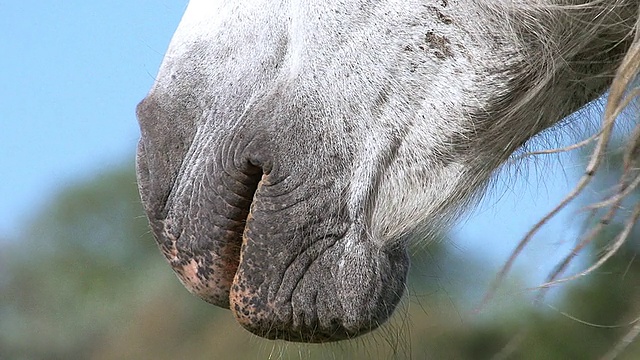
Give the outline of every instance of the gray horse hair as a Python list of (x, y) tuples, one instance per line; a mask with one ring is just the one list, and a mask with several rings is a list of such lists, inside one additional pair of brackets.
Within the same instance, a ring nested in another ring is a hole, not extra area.
[[(622, 57), (610, 83), (598, 132), (592, 136), (566, 148), (552, 149), (530, 153), (525, 155), (547, 154), (574, 150), (590, 144), (595, 145), (583, 174), (573, 190), (555, 207), (534, 225), (520, 241), (498, 274), (491, 288), (485, 296), (484, 304), (490, 299), (513, 265), (516, 259), (537, 232), (554, 216), (574, 200), (589, 184), (598, 170), (611, 143), (614, 126), (619, 120), (624, 110), (630, 107), (635, 111), (624, 120), (635, 122), (623, 146), (623, 159), (618, 186), (601, 201), (588, 207), (592, 213), (599, 211), (603, 214), (595, 226), (585, 231), (572, 250), (548, 277), (546, 283), (540, 285), (539, 301), (550, 287), (587, 275), (597, 269), (617, 252), (626, 240), (640, 217), (640, 202), (627, 215), (625, 226), (596, 262), (572, 276), (561, 277), (578, 254), (597, 237), (621, 210), (623, 201), (640, 183), (640, 115), (637, 101), (640, 95), (638, 76), (640, 69), (640, 9), (637, 2), (596, 0), (587, 2), (575, 1), (565, 1), (551, 4), (547, 1), (536, 0), (525, 4), (508, 1), (498, 1), (485, 5), (488, 11), (503, 19), (506, 31), (514, 35), (514, 41), (532, 41), (520, 47), (530, 52), (524, 55), (533, 61), (521, 70), (530, 74), (536, 86), (528, 90), (520, 100), (504, 110), (513, 115), (528, 103), (537, 102), (541, 107), (548, 101), (548, 87), (553, 87), (558, 75), (568, 71), (566, 59), (578, 57), (582, 60), (583, 69), (573, 67), (570, 71), (583, 71), (593, 74), (593, 78), (605, 76), (608, 80), (612, 74), (598, 72), (597, 67), (604, 62), (601, 56), (607, 56), (606, 47), (612, 49), (620, 45), (620, 39), (629, 42), (628, 51), (621, 53)], [(604, 358), (611, 359), (617, 357), (640, 333), (640, 326), (635, 325)], [(594, 47), (594, 38), (602, 39), (601, 48)], [(562, 118), (566, 116), (559, 107), (557, 115), (550, 118)], [(495, 136), (503, 136), (496, 131)], [(565, 37), (559, 34), (572, 34)]]

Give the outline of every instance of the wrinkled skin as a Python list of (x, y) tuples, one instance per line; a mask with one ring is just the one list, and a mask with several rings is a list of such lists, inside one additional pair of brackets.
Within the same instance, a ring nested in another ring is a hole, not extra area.
[[(530, 89), (529, 78), (514, 71), (525, 62), (512, 40), (500, 36), (497, 26), (473, 1), (300, 1), (288, 0), (216, 1), (192, 0), (171, 44), (152, 90), (137, 108), (142, 135), (138, 149), (137, 168), (141, 197), (154, 234), (165, 257), (188, 290), (214, 305), (230, 308), (241, 325), (264, 338), (319, 342), (350, 338), (376, 328), (390, 316), (403, 293), (408, 266), (407, 238), (425, 228), (441, 226), (455, 214), (457, 208), (480, 189), (494, 170), (522, 143), (602, 92), (607, 83), (596, 78), (576, 91), (574, 77), (556, 81), (547, 97), (569, 99), (547, 110), (534, 103), (515, 115), (492, 120)], [(536, 106), (535, 116), (524, 115)]]

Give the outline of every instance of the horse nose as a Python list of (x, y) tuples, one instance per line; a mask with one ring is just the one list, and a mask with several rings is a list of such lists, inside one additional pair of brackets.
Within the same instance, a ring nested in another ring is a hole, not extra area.
[[(337, 139), (327, 137), (319, 129), (299, 126), (297, 122), (284, 126), (273, 125), (286, 120), (287, 102), (277, 98), (254, 107), (237, 123), (208, 131), (173, 131), (171, 123), (179, 127), (203, 114), (189, 113), (189, 119), (175, 107), (152, 97), (142, 102), (139, 109), (142, 137), (140, 151), (140, 188), (154, 233), (162, 251), (181, 281), (190, 292), (213, 304), (231, 309), (238, 322), (249, 331), (266, 338), (308, 342), (324, 342), (351, 338), (375, 329), (391, 315), (403, 293), (408, 261), (403, 242), (386, 242), (372, 238), (363, 221), (357, 220), (346, 205), (345, 194), (351, 177), (350, 161), (351, 152), (343, 147), (330, 145)], [(300, 109), (298, 117), (311, 116)]]

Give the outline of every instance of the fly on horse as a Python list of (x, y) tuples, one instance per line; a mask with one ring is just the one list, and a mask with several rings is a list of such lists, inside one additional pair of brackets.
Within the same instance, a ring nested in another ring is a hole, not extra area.
[(351, 338), (376, 328), (392, 314), (403, 293), (408, 266), (407, 241), (430, 228), (444, 228), (479, 196), (496, 170), (524, 143), (611, 89), (606, 115), (614, 116), (640, 65), (639, 0), (244, 0), (191, 0), (166, 54), (153, 87), (137, 109), (142, 136), (138, 146), (137, 169), (141, 197), (158, 245), (185, 288), (208, 302), (230, 309), (241, 325), (262, 337), (309, 342), (320, 342)]

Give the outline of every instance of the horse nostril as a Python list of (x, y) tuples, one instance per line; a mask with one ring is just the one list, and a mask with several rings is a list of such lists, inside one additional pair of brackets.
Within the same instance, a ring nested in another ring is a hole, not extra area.
[(241, 169), (233, 162), (233, 157), (214, 156), (205, 162), (193, 164), (195, 170), (189, 173), (176, 173), (169, 187), (157, 187), (153, 178), (162, 177), (168, 169), (156, 159), (150, 159), (144, 140), (139, 143), (137, 166), (140, 192), (157, 242), (163, 254), (184, 286), (192, 293), (212, 304), (225, 308), (229, 308), (229, 291), (240, 260), (242, 237), (255, 193), (263, 176), (262, 170), (245, 162)]

